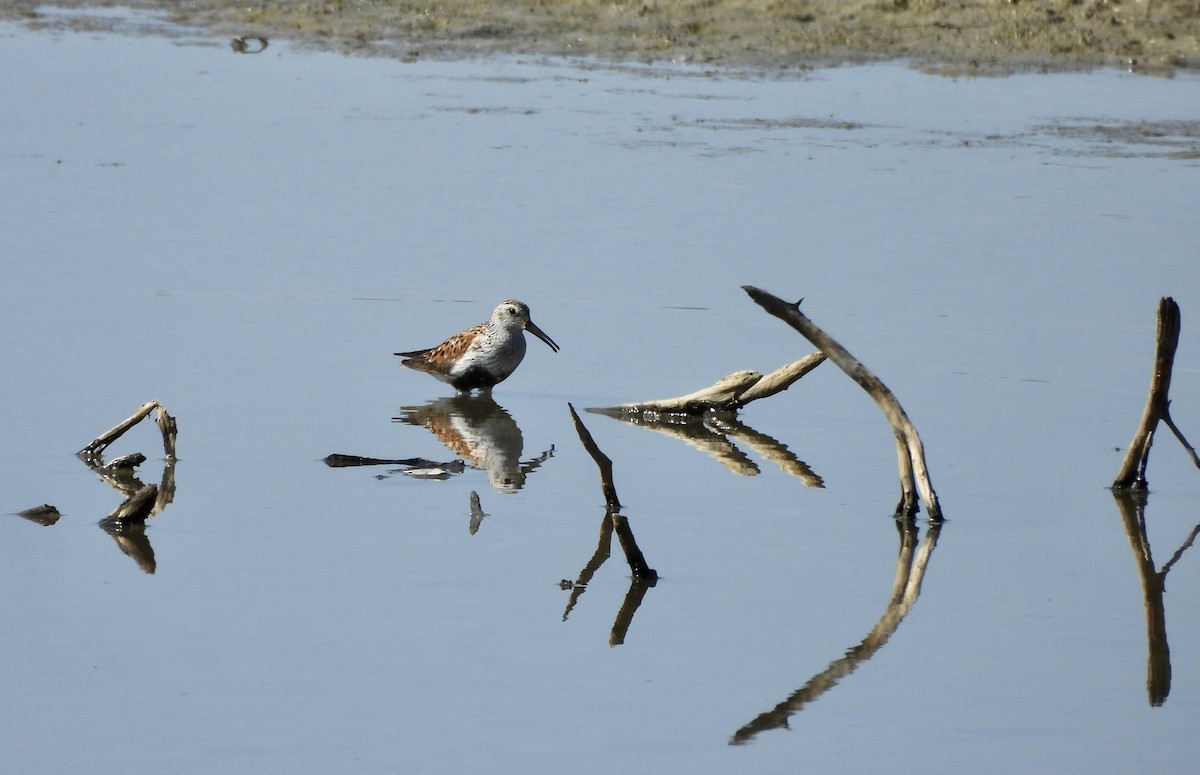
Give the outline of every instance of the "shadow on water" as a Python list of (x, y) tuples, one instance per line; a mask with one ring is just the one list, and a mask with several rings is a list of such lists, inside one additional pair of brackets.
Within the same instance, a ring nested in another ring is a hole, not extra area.
[(914, 520), (896, 520), (899, 537), (899, 550), (891, 596), (883, 615), (862, 641), (848, 650), (844, 656), (830, 663), (826, 669), (815, 675), (778, 705), (761, 714), (734, 733), (730, 745), (739, 745), (749, 742), (760, 733), (773, 729), (788, 728), (790, 717), (818, 698), (869, 659), (888, 642), (919, 597), (924, 576), (942, 526), (940, 522), (930, 523), (926, 535), (918, 546), (918, 528)]
[(471, 467), (485, 471), (493, 488), (500, 492), (512, 492), (522, 488), (528, 475), (554, 454), (553, 446), (532, 459), (522, 462), (523, 436), (519, 427), (510, 414), (488, 395), (460, 395), (436, 399), (423, 406), (402, 407), (400, 415), (392, 420), (427, 429), (455, 455), (461, 458)]
[(1170, 691), (1172, 671), (1167, 637), (1164, 598), (1166, 577), (1171, 568), (1192, 545), (1200, 531), (1200, 523), (1193, 527), (1184, 541), (1160, 570), (1155, 567), (1152, 555), (1145, 517), (1147, 495), (1145, 491), (1114, 491), (1114, 499), (1133, 552), (1143, 591), (1148, 643), (1147, 690), (1150, 705), (1154, 707), (1163, 705)]

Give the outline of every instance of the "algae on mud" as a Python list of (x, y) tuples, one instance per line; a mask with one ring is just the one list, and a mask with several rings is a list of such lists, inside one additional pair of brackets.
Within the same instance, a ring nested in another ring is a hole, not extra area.
[[(170, 21), (231, 35), (254, 34), (341, 50), (414, 58), (499, 53), (582, 56), (618, 61), (673, 61), (735, 67), (803, 67), (830, 63), (907, 59), (923, 67), (952, 72), (998, 73), (1034, 69), (1054, 70), (1112, 66), (1159, 73), (1200, 67), (1200, 0), (748, 0), (526, 0), (520, 3), (494, 3), (477, 0), (328, 0), (322, 3), (297, 0), (233, 4), (217, 0), (197, 0), (184, 4), (159, 0), (59, 0), (55, 6), (76, 8), (125, 6), (162, 11)], [(47, 22), (37, 1), (17, 0), (0, 9), (0, 16), (21, 17), (34, 24), (73, 24), (61, 16)]]

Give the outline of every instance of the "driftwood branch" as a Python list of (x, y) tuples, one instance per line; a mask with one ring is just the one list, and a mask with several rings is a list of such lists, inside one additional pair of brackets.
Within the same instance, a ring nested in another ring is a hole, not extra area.
[(896, 439), (901, 495), (896, 511), (898, 516), (912, 517), (918, 510), (917, 493), (925, 504), (929, 519), (935, 522), (942, 521), (942, 513), (926, 467), (923, 445), (915, 428), (894, 395), (879, 378), (836, 341), (799, 311), (799, 302), (790, 303), (752, 286), (742, 286), (748, 295), (769, 313), (781, 319), (799, 332), (866, 391), (879, 406), (892, 428)]
[(601, 414), (675, 437), (710, 455), (735, 474), (754, 477), (761, 470), (733, 441), (743, 442), (788, 473), (802, 479), (808, 487), (823, 487), (823, 480), (781, 442), (746, 426), (737, 420), (736, 412), (749, 403), (782, 392), (826, 360), (826, 356), (817, 352), (784, 366), (765, 376), (750, 370), (735, 372), (700, 390), (678, 397), (586, 409), (592, 413)]
[(681, 396), (670, 398), (623, 404), (612, 407), (595, 408), (588, 411), (614, 416), (641, 414), (674, 414), (699, 415), (709, 411), (735, 412), (750, 402), (774, 395), (787, 389), (826, 359), (822, 353), (814, 353), (784, 366), (765, 376), (756, 371), (744, 370), (731, 373), (706, 388)]
[(444, 462), (440, 462), (418, 457), (414, 458), (395, 459), (368, 457), (353, 455), (333, 453), (322, 460), (329, 467), (343, 467), (389, 465), (401, 466), (412, 469), (419, 469), (440, 468), (452, 473), (462, 473), (465, 469), (465, 462), (460, 459)]
[(619, 512), (621, 505), (615, 489), (612, 461), (599, 448), (594, 439), (582, 422), (572, 405), (568, 402), (568, 407), (576, 429), (582, 444), (597, 465), (600, 473), (602, 490), (606, 503), (606, 507), (610, 514)]
[(101, 521), (101, 525), (120, 523), (145, 522), (147, 518), (153, 515), (158, 500), (159, 488), (156, 484), (149, 484), (143, 486), (121, 504), (117, 508)]
[(167, 460), (175, 460), (177, 425), (175, 418), (168, 414), (164, 407), (157, 401), (148, 401), (129, 417), (98, 436), (76, 454), (86, 461), (98, 461), (104, 450), (142, 420), (156, 410), (158, 414), (156, 421), (163, 436), (164, 454)]
[[(177, 422), (158, 401), (148, 401), (129, 417), (98, 436), (76, 455), (102, 480), (124, 496), (123, 502), (97, 524), (112, 537), (122, 551), (135, 560), (143, 571), (153, 574), (157, 568), (154, 553), (146, 533), (146, 520), (159, 514), (173, 499), (175, 492), (175, 478)], [(120, 456), (106, 463), (103, 458), (103, 451), (128, 431), (157, 410), (156, 420), (163, 437), (165, 461), (160, 484), (145, 484), (138, 479), (135, 469), (146, 461), (146, 455), (136, 452)], [(54, 525), (62, 515), (54, 506), (44, 505), (18, 513), (23, 518), (45, 526)]]
[(1200, 458), (1170, 417), (1169, 411), (1170, 405), (1169, 392), (1173, 369), (1173, 363), (1178, 344), (1181, 327), (1181, 317), (1178, 305), (1170, 296), (1160, 299), (1157, 316), (1156, 353), (1147, 401), (1139, 424), (1112, 486), (1114, 490), (1146, 490), (1148, 485), (1145, 474), (1156, 428), (1160, 420), (1166, 424), (1189, 453), (1194, 463), (1200, 468)]

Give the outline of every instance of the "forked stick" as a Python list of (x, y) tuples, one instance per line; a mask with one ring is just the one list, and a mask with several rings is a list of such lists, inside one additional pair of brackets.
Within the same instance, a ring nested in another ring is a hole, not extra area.
[(103, 451), (131, 428), (157, 409), (158, 413), (156, 420), (163, 437), (165, 459), (175, 460), (177, 425), (175, 418), (168, 414), (164, 407), (157, 401), (148, 401), (129, 417), (98, 436), (90, 443), (76, 454), (86, 460), (95, 460)]
[(1148, 485), (1145, 473), (1155, 430), (1160, 420), (1168, 426), (1190, 454), (1194, 463), (1200, 468), (1200, 458), (1170, 417), (1169, 408), (1169, 391), (1173, 369), (1173, 363), (1178, 344), (1181, 327), (1181, 317), (1178, 305), (1171, 297), (1163, 297), (1159, 302), (1157, 320), (1157, 342), (1155, 360), (1148, 396), (1141, 420), (1114, 482), (1112, 486), (1114, 490), (1146, 490)]

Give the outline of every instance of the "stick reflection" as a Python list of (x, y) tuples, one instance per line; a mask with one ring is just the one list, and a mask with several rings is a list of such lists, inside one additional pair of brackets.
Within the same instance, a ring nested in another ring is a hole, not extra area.
[(597, 548), (574, 583), (564, 579), (563, 588), (572, 590), (562, 617), (565, 621), (583, 593), (594, 574), (610, 556), (612, 535), (616, 533), (632, 573), (631, 582), (610, 634), (609, 645), (614, 647), (623, 643), (636, 612), (649, 588), (657, 585), (658, 573), (649, 567), (637, 543), (627, 518), (619, 513), (621, 508), (613, 480), (612, 462), (598, 447), (571, 404), (567, 404), (582, 444), (592, 457), (600, 471), (602, 491), (606, 501), (606, 512), (601, 523)]
[(1172, 672), (1166, 626), (1164, 598), (1166, 577), (1172, 567), (1191, 546), (1200, 532), (1200, 524), (1196, 525), (1161, 570), (1156, 569), (1152, 555), (1145, 518), (1147, 494), (1144, 490), (1121, 491), (1114, 489), (1114, 498), (1133, 552), (1142, 587), (1147, 630), (1148, 653), (1146, 682), (1149, 704), (1154, 707), (1162, 706), (1170, 693)]
[(772, 729), (787, 728), (790, 717), (818, 698), (869, 659), (889, 640), (917, 600), (926, 569), (941, 530), (941, 522), (931, 523), (924, 539), (918, 547), (918, 527), (913, 520), (897, 520), (896, 524), (899, 532), (899, 551), (894, 582), (889, 602), (882, 617), (864, 639), (790, 695), (786, 700), (755, 718), (734, 733), (730, 745), (745, 744), (761, 733)]
[(138, 458), (136, 465), (145, 458), (139, 454), (118, 459), (106, 465), (97, 457), (84, 460), (100, 479), (126, 496), (124, 501), (98, 524), (114, 541), (120, 550), (136, 562), (139, 568), (149, 575), (155, 573), (157, 566), (154, 550), (146, 533), (146, 520), (158, 515), (173, 501), (175, 493), (175, 459), (165, 461), (160, 484), (144, 484), (135, 474), (134, 468), (128, 464), (132, 456)]
[(674, 437), (711, 456), (733, 473), (744, 476), (754, 476), (760, 473), (759, 466), (734, 442), (740, 442), (777, 466), (787, 474), (797, 477), (808, 487), (824, 488), (823, 479), (784, 444), (776, 439), (753, 429), (738, 420), (735, 412), (709, 410), (700, 415), (659, 412), (636, 412), (614, 408), (589, 408), (589, 412), (601, 414)]

